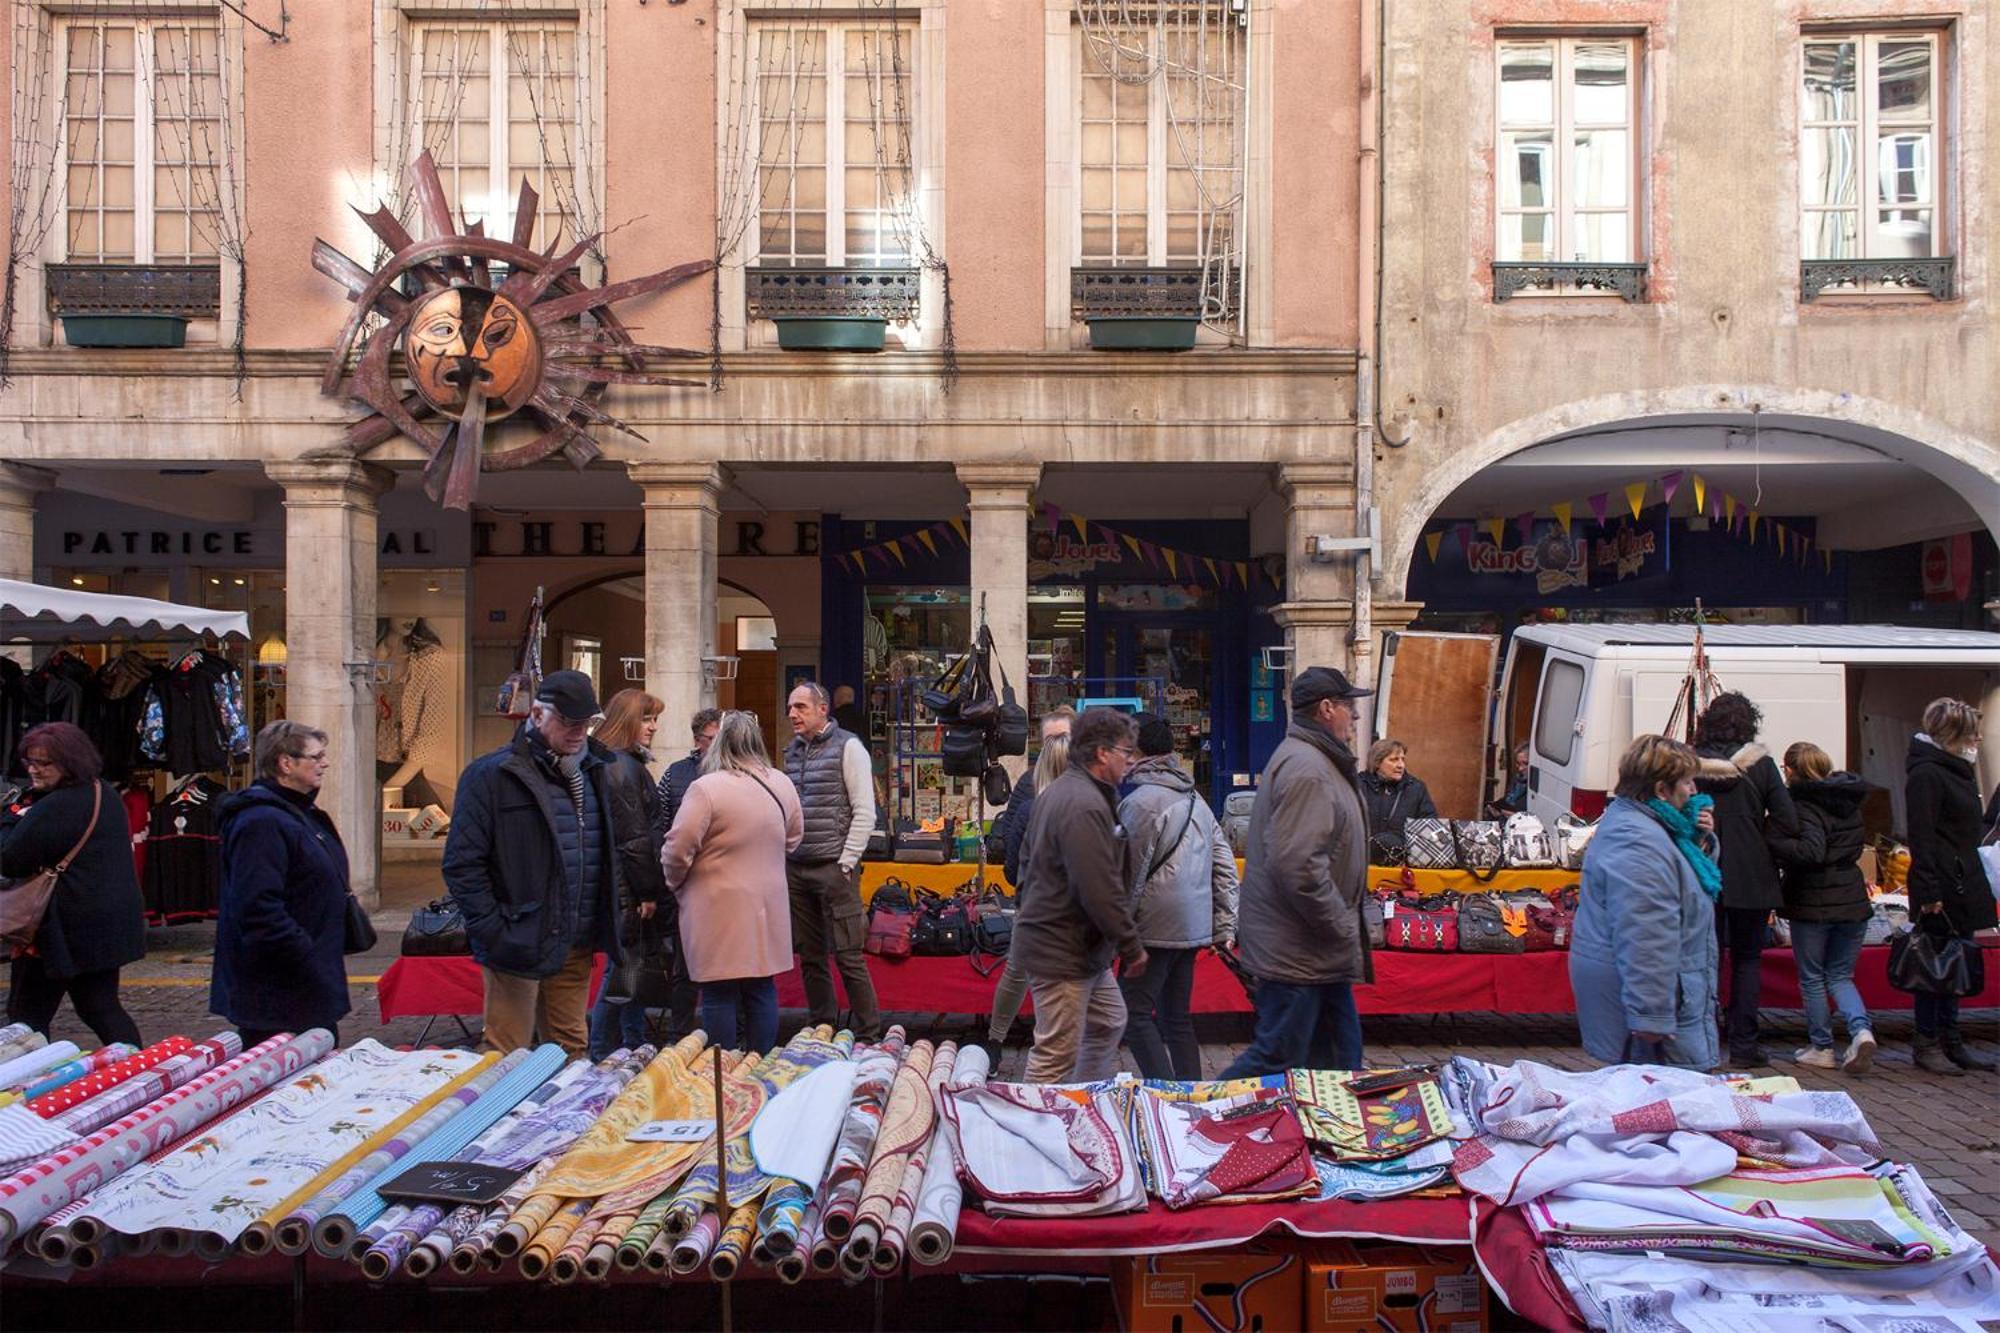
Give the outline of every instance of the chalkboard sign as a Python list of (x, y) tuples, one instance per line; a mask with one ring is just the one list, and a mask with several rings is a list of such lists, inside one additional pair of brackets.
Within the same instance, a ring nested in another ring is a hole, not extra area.
[(387, 1198), (479, 1205), (493, 1203), (524, 1174), (521, 1170), (475, 1163), (432, 1161), (410, 1166), (379, 1188), (378, 1193)]

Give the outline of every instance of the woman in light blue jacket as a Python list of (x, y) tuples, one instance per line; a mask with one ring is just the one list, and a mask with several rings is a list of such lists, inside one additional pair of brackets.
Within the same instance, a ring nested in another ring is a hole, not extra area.
[(1717, 951), (1713, 914), (1722, 879), (1715, 860), (1710, 798), (1694, 794), (1699, 759), (1689, 747), (1659, 735), (1638, 737), (1620, 760), (1617, 795), (1588, 846), (1582, 871), (1581, 900), (1570, 948), (1569, 969), (1585, 1051), (1604, 1063), (1654, 1063), (1711, 1069), (1720, 1059), (1714, 1012)]

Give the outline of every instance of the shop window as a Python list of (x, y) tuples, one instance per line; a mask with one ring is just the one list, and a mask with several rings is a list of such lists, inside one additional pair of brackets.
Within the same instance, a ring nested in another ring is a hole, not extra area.
[(1521, 294), (1610, 293), (1635, 301), (1641, 295), (1644, 269), (1638, 244), (1638, 42), (1625, 36), (1507, 38), (1497, 45), (1495, 300)]
[(602, 672), (604, 649), (602, 638), (578, 635), (565, 635), (564, 640), (564, 661), (567, 669), (580, 672), (590, 678), (602, 699)]
[(62, 182), (66, 260), (72, 263), (155, 264), (214, 264), (219, 254), (223, 101), (219, 25), (213, 18), (153, 18), (69, 19), (63, 29), (65, 98), (62, 120), (65, 171)]
[(886, 742), (875, 755), (883, 770), (890, 817), (901, 828), (975, 817), (975, 782), (945, 776), (938, 753), (941, 729), (918, 702), (918, 693), (970, 644), (972, 613), (969, 590), (963, 587), (871, 587), (867, 593), (867, 618), (864, 624), (864, 695), (871, 713), (886, 719)]
[(770, 616), (736, 616), (735, 621), (735, 651), (740, 652), (774, 651), (778, 648), (775, 618)]
[(1952, 275), (1943, 240), (1942, 82), (1939, 76), (1941, 36), (1936, 33), (1897, 31), (1807, 38), (1802, 58), (1800, 178), (1802, 294), (1807, 300), (1827, 291), (1924, 290), (1937, 297), (1950, 296)]
[(1587, 674), (1579, 664), (1560, 659), (1551, 659), (1546, 664), (1536, 716), (1536, 753), (1554, 765), (1567, 765), (1572, 759), (1576, 742), (1576, 725)]
[(505, 238), (513, 232), (515, 206), (522, 182), (531, 183), (539, 195), (534, 242), (545, 248), (562, 233), (565, 245), (576, 242), (579, 219), (594, 216), (596, 209), (582, 206), (577, 193), (577, 164), (585, 161), (578, 33), (573, 22), (452, 22), (417, 23), (411, 32), (413, 69), (409, 81), (410, 119), (416, 143), (434, 157), (450, 203), (463, 227), (482, 223), (487, 235)]

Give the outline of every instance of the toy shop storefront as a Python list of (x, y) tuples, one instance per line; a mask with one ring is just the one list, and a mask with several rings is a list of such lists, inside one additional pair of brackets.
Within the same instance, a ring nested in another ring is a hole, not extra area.
[[(1239, 520), (1099, 522), (1065, 516), (1033, 524), (1028, 549), (1027, 651), (1030, 679), (1016, 691), (1035, 718), (1058, 706), (1104, 704), (1167, 717), (1183, 764), (1218, 810), (1230, 790), (1250, 787), (1257, 768), (1282, 736), (1283, 711), (1275, 679), (1261, 666), (1259, 648), (1283, 641), (1269, 611), (1282, 597), (1271, 562), (1250, 559), (1248, 522)], [(911, 522), (855, 521), (827, 517), (822, 558), (822, 669), (825, 682), (855, 685), (895, 818), (912, 822), (974, 818), (972, 787), (943, 777), (936, 753), (937, 738), (916, 697), (972, 640), (980, 610), (971, 603), (969, 557), (962, 521)]]

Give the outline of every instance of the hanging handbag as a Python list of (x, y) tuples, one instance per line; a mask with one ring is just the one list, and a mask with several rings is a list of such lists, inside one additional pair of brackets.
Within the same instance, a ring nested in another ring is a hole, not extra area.
[(623, 914), (620, 936), (624, 949), (622, 961), (606, 974), (601, 997), (612, 1003), (631, 1003), (648, 1009), (669, 1007), (671, 1003), (673, 952), (664, 936), (655, 926), (660, 917), (641, 918), (635, 910)]
[(987, 765), (986, 738), (984, 729), (978, 726), (961, 723), (954, 723), (945, 726), (940, 744), (940, 763), (944, 775), (963, 778), (980, 778)]
[(59, 880), (87, 844), (97, 825), (102, 806), (103, 785), (93, 782), (93, 803), (91, 816), (82, 835), (71, 849), (53, 866), (16, 881), (0, 891), (0, 945), (24, 950), (32, 946)]
[(343, 947), (343, 954), (350, 955), (367, 953), (377, 946), (378, 935), (368, 914), (353, 893), (346, 894)]
[(963, 723), (978, 725), (983, 729), (989, 726), (997, 714), (999, 702), (994, 690), (991, 672), (992, 637), (989, 629), (983, 624), (979, 629), (971, 654), (972, 662), (959, 695), (958, 720)]
[(1504, 863), (1511, 867), (1534, 868), (1552, 867), (1556, 864), (1550, 836), (1540, 819), (1530, 814), (1518, 813), (1509, 816), (1503, 826), (1503, 849)]
[(1505, 837), (1502, 825), (1496, 821), (1451, 821), (1451, 828), (1461, 866), (1482, 882), (1491, 881), (1507, 863), (1505, 852)]
[(997, 763), (990, 763), (985, 767), (981, 778), (985, 803), (989, 807), (1005, 807), (1012, 795), (1012, 782), (1006, 769)]
[(1459, 868), (1459, 851), (1453, 836), (1451, 820), (1422, 818), (1405, 821), (1403, 838), (1406, 864), (1415, 870), (1449, 870)]
[(1001, 685), (1001, 700), (995, 713), (990, 748), (992, 754), (1002, 757), (1026, 755), (1030, 729), (1030, 720), (1026, 709), (1019, 703), (1003, 662), (999, 666)]
[(971, 666), (971, 653), (967, 652), (954, 659), (933, 683), (920, 692), (920, 700), (939, 722), (950, 723), (958, 720), (961, 689)]
[(1466, 953), (1491, 954), (1519, 954), (1526, 951), (1523, 937), (1509, 930), (1501, 906), (1491, 894), (1468, 894), (1458, 913), (1458, 951)]
[(1904, 992), (1959, 996), (1975, 994), (1984, 988), (1984, 961), (1977, 941), (1956, 935), (1940, 914), (1920, 916), (1916, 924), (1896, 933), (1891, 939), (1887, 978), (1892, 986)]
[(462, 956), (470, 953), (470, 945), (462, 910), (455, 899), (445, 898), (413, 911), (403, 934), (400, 949), (402, 956)]
[(1564, 870), (1581, 871), (1585, 851), (1596, 830), (1595, 823), (1583, 820), (1571, 814), (1565, 813), (1557, 817), (1553, 830), (1552, 847), (1554, 864)]
[(1375, 866), (1399, 866), (1405, 863), (1407, 854), (1402, 833), (1384, 830), (1371, 835), (1368, 856), (1369, 864)]

